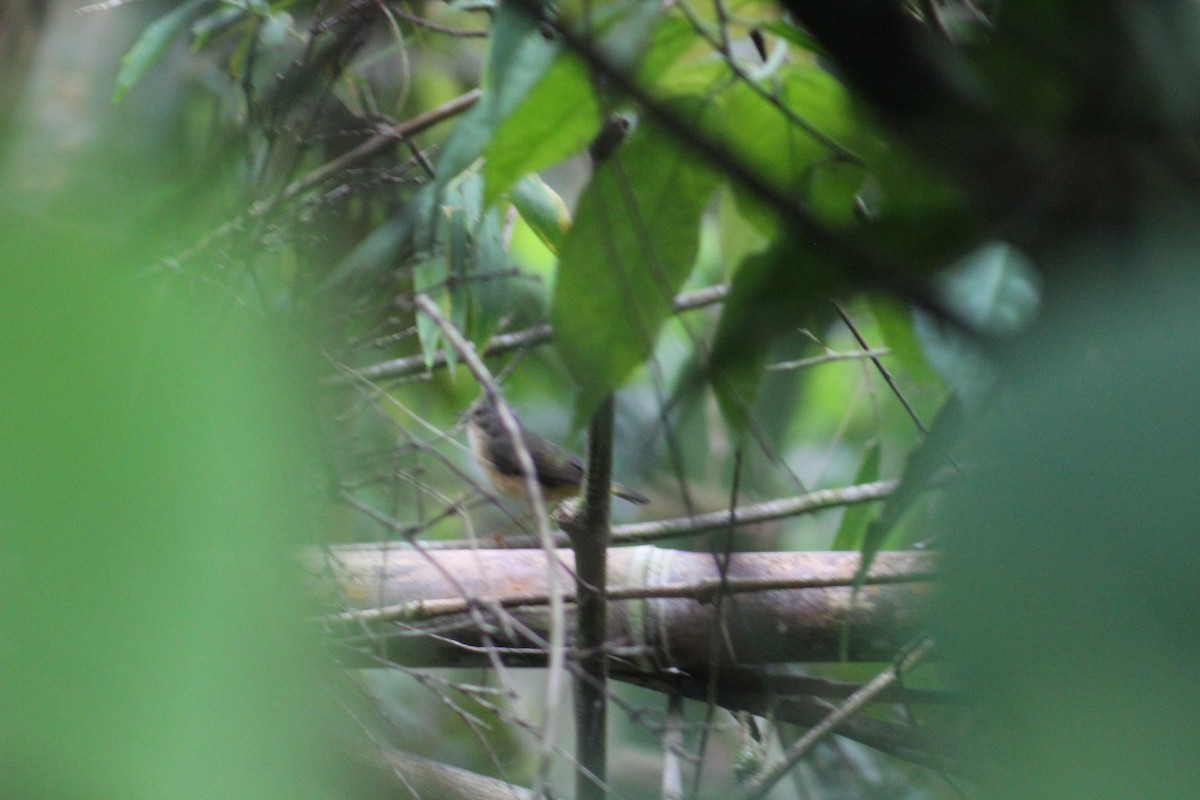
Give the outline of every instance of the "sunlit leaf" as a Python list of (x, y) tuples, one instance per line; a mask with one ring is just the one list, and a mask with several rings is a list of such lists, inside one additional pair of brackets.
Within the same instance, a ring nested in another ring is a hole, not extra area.
[(570, 213), (561, 197), (537, 175), (530, 175), (517, 182), (510, 193), (513, 204), (530, 227), (553, 253), (557, 254), (562, 241), (571, 226)]

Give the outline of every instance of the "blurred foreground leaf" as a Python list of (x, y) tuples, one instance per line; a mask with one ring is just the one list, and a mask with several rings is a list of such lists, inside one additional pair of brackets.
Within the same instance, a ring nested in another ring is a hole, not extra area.
[(0, 220), (0, 344), (7, 356), (0, 391), (0, 527), (0, 670), (8, 687), (0, 707), (0, 796), (12, 799), (91, 797), (160, 798), (294, 798), (331, 796), (315, 712), (311, 653), (301, 634), (295, 557), (306, 523), (304, 426), (298, 424), (296, 390), (284, 367), (290, 360), (238, 312), (204, 313), (128, 269), (144, 256), (124, 249), (105, 254), (93, 236), (78, 236), (5, 213)]

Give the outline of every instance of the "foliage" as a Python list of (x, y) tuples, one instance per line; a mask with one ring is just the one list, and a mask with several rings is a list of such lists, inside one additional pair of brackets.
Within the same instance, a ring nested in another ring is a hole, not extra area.
[[(1098, 428), (1117, 429), (1136, 410), (1115, 402), (1089, 415), (1091, 345), (1150, 372), (1123, 375), (1118, 390), (1151, 385), (1164, 398), (1178, 386), (1151, 356), (1187, 333), (1153, 335), (1157, 297), (1188, 296), (1196, 199), (1197, 9), (1182, 0), (1134, 8), (1119, 4), (766, 0), (434, 3), (192, 0), (154, 5), (106, 79), (117, 112), (134, 115), (165, 96), (179, 97), (172, 126), (146, 134), (179, 170), (124, 190), (137, 272), (183, 308), (157, 341), (181, 352), (180, 319), (210, 345), (224, 319), (304, 332), (320, 456), (292, 452), (273, 468), (319, 463), (290, 481), (331, 502), (321, 515), (321, 541), (531, 543), (521, 509), (498, 502), (460, 450), (442, 440), (483, 382), (470, 357), (479, 351), (530, 427), (567, 444), (616, 392), (615, 474), (652, 495), (651, 519), (692, 518), (705, 510), (897, 481), (840, 514), (801, 514), (679, 541), (726, 562), (738, 550), (855, 549), (862, 553), (855, 598), (876, 554), (889, 547), (944, 545), (950, 554), (938, 625), (970, 695), (1007, 698), (1005, 679), (1026, 681), (1033, 698), (1063, 675), (1011, 668), (1003, 648), (987, 658), (989, 616), (957, 616), (978, 590), (998, 619), (1014, 594), (986, 559), (1029, 581), (1036, 608), (1018, 603), (1011, 619), (1032, 649), (1114, 662), (1115, 645), (1072, 616), (1042, 631), (1037, 608), (1084, 608), (1101, 579), (1088, 555), (1093, 536), (1110, 562), (1115, 531), (1087, 512), (1105, 501), (1065, 477), (1105, 458), (1102, 444), (1063, 457), (1087, 432), (1055, 407), (1052, 376), (1071, 364), (1070, 407)], [(545, 719), (560, 699), (523, 686), (493, 653), (488, 681), (414, 671), (373, 677), (368, 689), (391, 719), (427, 718), (411, 687), (426, 688), (448, 742), (479, 744), (475, 769), (541, 788), (562, 778)], [(617, 677), (694, 699), (696, 770), (710, 796), (750, 785), (721, 772), (712, 750), (761, 749), (752, 730), (797, 697), (762, 687), (786, 670), (682, 675), (660, 664), (647, 676), (614, 658)], [(858, 776), (862, 788), (949, 797), (964, 776), (988, 787), (988, 754), (919, 735), (883, 709), (870, 718), (893, 738), (845, 734), (885, 752)], [(1053, 726), (1024, 695), (975, 708), (1013, 759), (1007, 791), (1034, 797), (1021, 778), (1067, 785), (1062, 796), (1085, 796), (1091, 780), (1054, 756)], [(213, 405), (222, 427), (269, 451), (273, 431), (226, 408), (217, 379), (189, 388), (177, 416), (155, 417), (153, 392), (132, 407), (156, 442), (178, 427), (197, 449), (175, 457), (202, 466), (213, 457), (192, 424)], [(1148, 620), (1133, 613), (1153, 569), (1118, 571), (1131, 599), (1102, 607), (1137, 628), (1179, 615), (1179, 597), (1162, 591)], [(40, 207), (113, 217), (112, 202), (79, 202), (83, 189), (46, 182)], [(1152, 474), (1155, 460), (1137, 442), (1159, 442), (1174, 464), (1186, 461), (1156, 429), (1123, 444), (1136, 475)], [(241, 356), (201, 350), (197, 375), (230, 370), (229, 392), (241, 392)], [(658, 748), (639, 706), (620, 724), (645, 749)], [(862, 679), (858, 664), (809, 665), (805, 678)], [(1033, 479), (1046, 493), (1027, 492), (1022, 472), (1047, 441), (1057, 448)], [(1055, 538), (1055, 567), (1080, 560), (1076, 573), (1040, 569), (1038, 537)], [(827, 793), (841, 789), (816, 756), (803, 768)], [(22, 138), (12, 136), (6, 182), (21, 184)], [(736, 736), (718, 725), (716, 706), (742, 711)], [(212, 477), (196, 497), (246, 492)], [(638, 775), (611, 776), (628, 797), (646, 791)], [(112, 183), (117, 172), (80, 161), (76, 172)], [(134, 459), (127, 481), (148, 480), (160, 467)], [(236, 591), (219, 570), (216, 585), (191, 593), (224, 596)], [(613, 704), (658, 702), (621, 686)], [(962, 723), (957, 709), (931, 714), (943, 730)], [(1114, 719), (1151, 724), (1113, 698)], [(426, 735), (399, 737), (409, 750), (429, 746)], [(167, 551), (154, 558), (162, 576), (174, 576)], [(1089, 313), (1126, 333), (1106, 338)], [(118, 443), (102, 440), (96, 453), (112, 459)], [(13, 316), (14, 336), (38, 327)], [(295, 510), (312, 497), (272, 500)], [(94, 159), (117, 161), (110, 141)], [(418, 312), (418, 294), (440, 313)], [(1179, 685), (1156, 673), (1169, 697)], [(1164, 419), (1187, 416), (1164, 402)], [(1180, 655), (1164, 646), (1157, 665)]]

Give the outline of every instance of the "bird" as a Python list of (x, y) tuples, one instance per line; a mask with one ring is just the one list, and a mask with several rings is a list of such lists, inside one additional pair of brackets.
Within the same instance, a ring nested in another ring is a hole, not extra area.
[[(500, 493), (511, 498), (527, 498), (528, 488), (518, 460), (517, 452), (493, 402), (485, 398), (472, 405), (465, 413), (469, 441), (472, 452), (491, 483)], [(555, 502), (580, 494), (585, 465), (580, 457), (528, 429), (517, 419), (517, 425), (533, 463), (536, 478), (546, 501)], [(650, 503), (648, 497), (614, 481), (610, 486), (613, 495), (637, 504)]]

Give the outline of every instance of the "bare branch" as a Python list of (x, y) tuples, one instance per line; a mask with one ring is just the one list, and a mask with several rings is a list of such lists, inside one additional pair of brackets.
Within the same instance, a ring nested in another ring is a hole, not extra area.
[[(376, 381), (407, 376), (443, 368), (447, 365), (445, 354), (438, 352), (428, 365), (422, 355), (393, 359), (356, 369), (346, 368), (342, 371), (325, 379), (325, 383), (337, 385), (357, 380)], [(486, 358), (547, 343), (553, 338), (553, 328), (546, 323), (520, 331), (492, 336), (483, 347), (482, 356)], [(673, 302), (674, 309), (679, 312), (701, 308), (722, 302), (728, 294), (729, 285), (721, 284), (680, 294)]]

